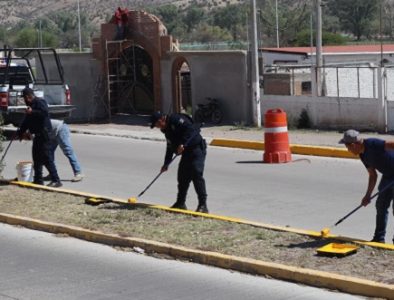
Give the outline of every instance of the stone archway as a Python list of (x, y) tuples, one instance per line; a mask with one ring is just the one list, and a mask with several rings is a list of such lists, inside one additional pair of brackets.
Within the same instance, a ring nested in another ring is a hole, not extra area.
[[(154, 109), (154, 92), (153, 88), (154, 84), (153, 79), (153, 62), (148, 52), (140, 46), (136, 45), (132, 45), (132, 46), (125, 48), (120, 55), (119, 64), (119, 80), (117, 86), (118, 93), (116, 106), (119, 113), (151, 113)], [(115, 65), (118, 62), (114, 62)]]
[(173, 103), (173, 107), (174, 111), (179, 112), (186, 112), (192, 114), (192, 110), (191, 83), (190, 77), (191, 78), (190, 66), (186, 59), (182, 56), (175, 58), (172, 67), (171, 75), (172, 81), (172, 95), (174, 96)]
[(128, 21), (125, 40), (115, 40), (116, 36), (116, 25), (112, 21), (102, 25), (101, 34), (100, 38), (93, 39), (93, 56), (102, 61), (102, 75), (106, 84), (105, 89), (107, 93), (109, 112), (110, 116), (112, 112), (140, 112), (149, 113), (155, 110), (161, 109), (161, 59), (169, 52), (177, 50), (177, 43), (173, 41), (172, 36), (167, 35), (167, 30), (161, 21), (155, 16), (141, 10), (131, 10), (127, 13)]

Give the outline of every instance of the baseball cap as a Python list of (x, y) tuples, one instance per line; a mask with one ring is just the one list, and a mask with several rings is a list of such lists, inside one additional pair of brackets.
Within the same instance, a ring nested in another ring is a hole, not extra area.
[(361, 139), (359, 135), (359, 132), (355, 130), (351, 129), (350, 129), (346, 131), (345, 130), (343, 137), (339, 142), (341, 144), (347, 144), (356, 143), (361, 141)]
[(155, 127), (156, 122), (163, 116), (163, 112), (162, 114), (160, 111), (156, 111), (158, 112), (155, 112), (151, 115), (150, 120), (150, 127), (151, 129)]
[(34, 90), (28, 87), (27, 87), (23, 89), (22, 94), (23, 97), (30, 95), (33, 95), (34, 97)]

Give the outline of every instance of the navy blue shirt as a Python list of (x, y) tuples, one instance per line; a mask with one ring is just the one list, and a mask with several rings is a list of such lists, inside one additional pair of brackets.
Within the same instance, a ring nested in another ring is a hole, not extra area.
[(19, 132), (21, 134), (28, 130), (33, 134), (41, 134), (45, 130), (48, 132), (50, 132), (52, 128), (50, 121), (48, 107), (47, 103), (44, 99), (35, 97), (30, 106), (32, 109), (32, 113), (26, 115), (24, 120), (20, 127)]
[(162, 132), (164, 133), (167, 141), (167, 148), (164, 165), (168, 165), (171, 160), (173, 155), (176, 151), (179, 145), (185, 145), (185, 151), (187, 151), (187, 147), (191, 148), (202, 143), (202, 138), (199, 132), (199, 128), (195, 128), (189, 116), (182, 114), (175, 113), (168, 116), (166, 122), (167, 126)]
[(366, 168), (374, 168), (380, 172), (384, 177), (389, 177), (394, 178), (394, 151), (389, 150), (385, 150), (385, 141), (380, 139), (374, 138), (363, 139), (364, 147), (364, 152), (359, 155), (361, 160)]

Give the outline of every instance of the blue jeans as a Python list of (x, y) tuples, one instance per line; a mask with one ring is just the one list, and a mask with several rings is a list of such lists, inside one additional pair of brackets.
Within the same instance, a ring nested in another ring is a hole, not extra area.
[(75, 175), (79, 173), (81, 173), (81, 167), (72, 147), (70, 136), (70, 131), (67, 125), (67, 124), (64, 123), (60, 129), (57, 135), (55, 141), (54, 139), (52, 143), (53, 145), (52, 151), (53, 155), (55, 151), (58, 145), (59, 145), (61, 149), (64, 154), (68, 159)]
[[(386, 230), (388, 219), (388, 210), (392, 201), (394, 197), (394, 186), (388, 188), (379, 195), (375, 204), (376, 208), (376, 224), (374, 236), (374, 239), (380, 241), (385, 241)], [(383, 177), (379, 185), (378, 190), (381, 191), (385, 187), (393, 183), (394, 178), (385, 178)], [(394, 205), (393, 207), (393, 215), (394, 213)]]
[(43, 178), (42, 176), (43, 166), (45, 166), (49, 172), (51, 181), (56, 182), (60, 181), (54, 161), (53, 157), (53, 153), (51, 148), (52, 144), (50, 140), (47, 137), (36, 135), (33, 140), (32, 153), (33, 158), (34, 174), (34, 184), (43, 184)]

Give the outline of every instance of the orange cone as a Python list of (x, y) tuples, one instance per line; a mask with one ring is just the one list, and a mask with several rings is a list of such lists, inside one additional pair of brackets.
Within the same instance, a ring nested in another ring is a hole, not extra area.
[(264, 154), (263, 159), (265, 163), (285, 163), (291, 161), (291, 154), (289, 145), (289, 141), (287, 125), (287, 118), (286, 114), (283, 109), (278, 108), (269, 110), (265, 113), (264, 124), (265, 129), (264, 138), (265, 150)]

